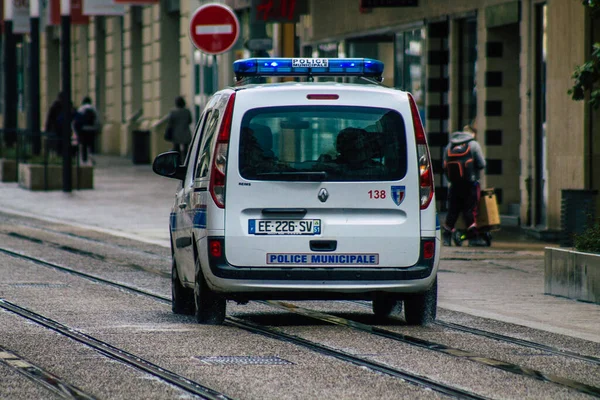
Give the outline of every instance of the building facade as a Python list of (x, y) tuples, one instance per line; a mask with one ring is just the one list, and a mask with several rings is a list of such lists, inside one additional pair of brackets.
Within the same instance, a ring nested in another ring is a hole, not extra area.
[[(188, 36), (190, 16), (204, 1), (196, 0), (182, 1), (164, 0), (156, 6), (128, 6), (125, 16), (91, 18), (90, 25), (74, 26), (72, 46), (73, 97), (76, 102), (89, 94), (98, 106), (105, 124), (98, 143), (102, 153), (128, 155), (132, 152), (132, 130), (150, 130), (152, 157), (171, 147), (163, 138), (164, 119), (177, 95), (183, 95), (197, 118), (211, 93), (233, 82), (231, 65), (234, 60), (254, 54), (243, 45), (258, 32), (272, 38), (271, 56), (370, 57), (385, 61), (384, 84), (411, 92), (416, 100), (427, 131), (434, 168), (439, 210), (444, 208), (448, 185), (441, 173), (441, 158), (450, 134), (468, 124), (475, 124), (488, 164), (481, 186), (495, 189), (502, 215), (511, 215), (536, 236), (552, 238), (560, 231), (562, 189), (600, 189), (600, 112), (594, 110), (587, 101), (574, 102), (567, 93), (573, 82), (571, 76), (576, 66), (590, 58), (592, 43), (600, 41), (600, 24), (578, 0), (417, 0), (417, 7), (383, 7), (361, 8), (361, 0), (297, 0), (300, 9), (292, 22), (267, 23), (257, 28), (252, 8), (271, 0), (221, 0), (235, 10), (241, 23), (240, 38), (232, 50), (222, 55), (211, 56), (194, 49)], [(41, 71), (41, 110), (46, 111), (60, 89), (59, 27), (47, 27), (42, 34)], [(274, 5), (289, 4), (289, 0), (273, 0)], [(374, 5), (389, 3), (373, 1)]]

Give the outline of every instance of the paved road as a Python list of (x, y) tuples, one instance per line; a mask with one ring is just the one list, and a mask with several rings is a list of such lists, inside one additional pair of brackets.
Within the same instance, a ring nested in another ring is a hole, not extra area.
[[(244, 305), (228, 302), (228, 323), (222, 326), (198, 325), (191, 316), (179, 316), (172, 313), (169, 304), (169, 248), (100, 233), (77, 227), (0, 213), (0, 248), (27, 255), (27, 259), (0, 251), (0, 297), (63, 324), (70, 335), (81, 332), (108, 343), (121, 357), (129, 353), (137, 361), (145, 360), (233, 398), (246, 399), (354, 399), (443, 398), (439, 392), (412, 385), (390, 374), (390, 370), (426, 377), (431, 381), (489, 398), (514, 399), (544, 399), (553, 398), (590, 399), (585, 393), (600, 394), (600, 366), (587, 360), (569, 358), (564, 351), (600, 357), (600, 344), (455, 312), (440, 307), (437, 323), (423, 327), (407, 326), (401, 317), (385, 320), (374, 317), (367, 302), (331, 301), (313, 302), (251, 302)], [(0, 361), (0, 399), (50, 398), (38, 386), (15, 372), (33, 364), (96, 398), (127, 399), (192, 398), (188, 394), (146, 373), (111, 359), (87, 346), (56, 333), (5, 310), (6, 302), (0, 301), (0, 346), (19, 357), (10, 359), (8, 367)], [(456, 329), (451, 324), (459, 324), (552, 346), (563, 350), (560, 354), (490, 338)], [(441, 277), (450, 294), (456, 290), (447, 277), (463, 274), (457, 265), (477, 271), (483, 261), (470, 259), (448, 261)], [(322, 345), (354, 357), (354, 361), (332, 357), (302, 344), (288, 342), (290, 337)], [(159, 296), (167, 301), (108, 285), (106, 281), (90, 281), (73, 271), (134, 287)], [(267, 336), (232, 323), (252, 324), (289, 337)], [(372, 362), (385, 367), (384, 373), (374, 371)], [(49, 267), (49, 263), (69, 268), (71, 272)], [(7, 354), (0, 348), (0, 359), (7, 360)], [(33, 262), (36, 257), (43, 258), (43, 263)]]

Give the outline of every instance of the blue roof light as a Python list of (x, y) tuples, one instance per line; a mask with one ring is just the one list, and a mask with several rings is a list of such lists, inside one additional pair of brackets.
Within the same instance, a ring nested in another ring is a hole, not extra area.
[(385, 65), (380, 61), (372, 59), (354, 58), (335, 58), (331, 59), (323, 58), (253, 58), (240, 60), (233, 62), (233, 69), (237, 80), (248, 77), (271, 76), (357, 76), (381, 79)]

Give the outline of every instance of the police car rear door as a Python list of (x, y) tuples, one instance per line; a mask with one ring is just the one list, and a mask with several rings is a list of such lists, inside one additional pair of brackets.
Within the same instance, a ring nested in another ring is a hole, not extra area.
[(228, 161), (225, 213), (225, 249), (228, 263), (241, 266), (350, 266), (385, 267), (414, 265), (419, 257), (420, 233), (419, 182), (413, 127), (406, 93), (374, 86), (348, 85), (292, 84), (265, 86), (239, 91), (236, 98)]

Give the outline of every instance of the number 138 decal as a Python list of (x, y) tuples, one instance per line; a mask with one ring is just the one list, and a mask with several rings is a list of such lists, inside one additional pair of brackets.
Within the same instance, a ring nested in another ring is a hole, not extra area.
[(370, 199), (386, 199), (387, 195), (386, 190), (369, 190), (368, 193)]

